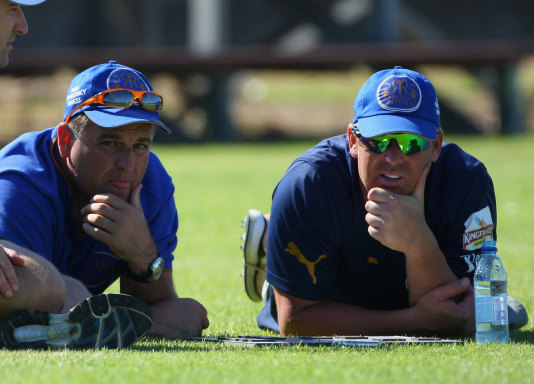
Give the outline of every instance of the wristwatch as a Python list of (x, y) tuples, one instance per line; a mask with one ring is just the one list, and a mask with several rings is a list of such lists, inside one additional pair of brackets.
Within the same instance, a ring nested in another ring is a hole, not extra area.
[(161, 276), (163, 271), (164, 265), (164, 261), (159, 252), (158, 256), (151, 262), (147, 271), (145, 274), (141, 275), (134, 274), (130, 269), (127, 275), (131, 277), (135, 280), (141, 282), (150, 282), (157, 281)]

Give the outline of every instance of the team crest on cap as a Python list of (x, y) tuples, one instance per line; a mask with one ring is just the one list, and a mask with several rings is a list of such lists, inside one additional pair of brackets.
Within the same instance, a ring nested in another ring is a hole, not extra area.
[(150, 89), (146, 81), (140, 77), (137, 73), (128, 68), (120, 68), (112, 71), (108, 77), (107, 81), (107, 85), (108, 89), (120, 88), (124, 88), (134, 90), (139, 90), (141, 91)]
[(405, 112), (412, 112), (418, 109), (422, 100), (421, 90), (416, 82), (411, 77), (404, 75), (392, 75), (384, 80), (378, 87), (376, 96), (379, 105), (386, 110)]

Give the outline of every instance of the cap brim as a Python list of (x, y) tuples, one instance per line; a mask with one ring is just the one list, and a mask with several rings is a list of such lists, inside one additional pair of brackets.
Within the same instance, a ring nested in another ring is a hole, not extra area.
[(357, 121), (358, 129), (363, 137), (370, 138), (382, 135), (394, 133), (411, 133), (425, 138), (429, 140), (436, 140), (438, 128), (435, 123), (423, 119), (399, 115), (376, 115), (371, 117), (361, 118)]
[(47, 0), (10, 0), (11, 2), (16, 3), (22, 5), (37, 5), (46, 1)]
[(96, 105), (88, 108), (83, 111), (93, 123), (106, 128), (114, 128), (137, 123), (145, 123), (154, 124), (162, 128), (165, 132), (169, 134), (171, 133), (170, 129), (163, 124), (158, 117), (158, 113), (145, 111), (144, 109), (135, 107), (120, 109), (122, 108), (111, 108), (100, 105)]

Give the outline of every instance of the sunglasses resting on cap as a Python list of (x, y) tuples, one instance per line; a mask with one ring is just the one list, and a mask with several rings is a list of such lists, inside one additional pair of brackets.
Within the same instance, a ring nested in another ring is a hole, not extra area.
[(130, 108), (137, 100), (143, 109), (150, 112), (156, 112), (161, 110), (163, 106), (163, 100), (162, 96), (152, 91), (139, 91), (121, 88), (116, 88), (103, 91), (85, 101), (72, 110), (63, 122), (67, 123), (75, 112), (85, 106), (93, 104), (99, 104), (114, 108)]

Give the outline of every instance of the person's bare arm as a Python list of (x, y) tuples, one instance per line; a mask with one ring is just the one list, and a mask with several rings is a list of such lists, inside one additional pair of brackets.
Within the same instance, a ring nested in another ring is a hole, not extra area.
[[(415, 306), (406, 309), (385, 311), (371, 310), (344, 303), (325, 301), (310, 301), (293, 296), (274, 288), (278, 314), (278, 321), (282, 335), (298, 335), (302, 336), (325, 335), (399, 335), (403, 334), (421, 336), (431, 335), (440, 336), (468, 336), (474, 332), (474, 301), (473, 290), (468, 279), (464, 278), (436, 288), (421, 297)], [(462, 297), (461, 301), (456, 301), (455, 297)]]
[(442, 252), (434, 235), (425, 220), (424, 203), (424, 195), (426, 179), (429, 169), (429, 165), (423, 171), (412, 195), (402, 195), (380, 188), (374, 188), (369, 191), (365, 207), (367, 211), (366, 220), (369, 225), (369, 234), (388, 248), (404, 253), (406, 260), (406, 271), (410, 304), (415, 305), (420, 298), (433, 289), (444, 284), (457, 280), (457, 278), (447, 263), (445, 256)]
[(151, 336), (178, 338), (193, 336), (201, 336), (203, 330), (209, 326), (206, 309), (196, 300), (189, 298), (179, 298), (175, 290), (171, 271), (165, 271), (159, 280), (155, 282), (146, 283), (138, 282), (126, 276), (121, 277), (121, 292), (135, 296), (143, 300), (150, 306), (153, 317), (153, 325), (150, 331)]

